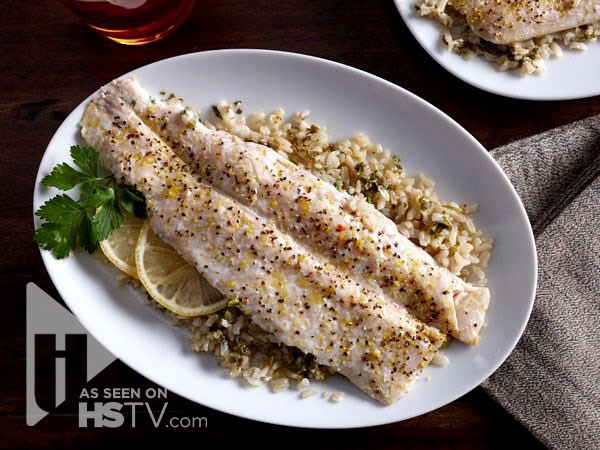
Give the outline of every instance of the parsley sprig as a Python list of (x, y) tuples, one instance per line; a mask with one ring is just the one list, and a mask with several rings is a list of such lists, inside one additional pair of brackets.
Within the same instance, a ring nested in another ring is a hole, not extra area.
[(145, 207), (144, 200), (140, 193), (134, 189), (126, 186), (118, 186), (113, 175), (103, 176), (98, 174), (99, 155), (97, 151), (91, 147), (71, 146), (70, 154), (77, 169), (64, 162), (54, 167), (50, 174), (42, 179), (42, 184), (67, 191), (79, 186), (80, 197), (77, 201), (65, 194), (57, 195), (46, 202), (34, 213), (44, 221), (36, 231), (34, 240), (41, 248), (52, 251), (58, 259), (66, 258), (79, 244), (91, 254), (97, 250), (99, 242), (107, 238), (115, 229), (119, 228), (124, 219), (124, 212), (140, 217), (145, 216)]

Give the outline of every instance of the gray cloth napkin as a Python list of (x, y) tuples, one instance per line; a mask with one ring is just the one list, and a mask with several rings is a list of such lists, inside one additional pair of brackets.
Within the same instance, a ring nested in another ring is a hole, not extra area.
[(495, 149), (491, 153), (511, 180), (524, 203), (535, 233), (539, 264), (539, 274), (536, 301), (529, 323), (516, 349), (496, 373), (483, 383), (484, 390), (531, 431), (542, 442), (551, 449), (600, 449), (600, 162), (600, 116), (596, 116)]

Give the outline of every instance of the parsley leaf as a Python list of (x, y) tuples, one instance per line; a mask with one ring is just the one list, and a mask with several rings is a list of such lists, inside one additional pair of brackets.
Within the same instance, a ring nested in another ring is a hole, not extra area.
[(83, 206), (76, 202), (70, 197), (64, 194), (54, 197), (46, 202), (36, 211), (36, 215), (48, 222), (60, 224), (66, 224), (79, 221), (85, 210)]
[(96, 178), (98, 171), (99, 154), (96, 150), (90, 147), (83, 147), (75, 145), (70, 148), (70, 153), (73, 160), (78, 167), (87, 175), (91, 178)]
[(133, 214), (137, 217), (145, 217), (145, 203), (141, 193), (130, 187), (116, 185), (114, 177), (98, 177), (99, 154), (95, 149), (89, 147), (71, 146), (71, 156), (75, 164), (81, 171), (75, 169), (66, 163), (62, 163), (54, 167), (50, 174), (42, 180), (42, 184), (64, 190), (70, 190), (79, 185), (80, 197), (77, 201), (65, 194), (57, 195), (46, 202), (35, 212), (44, 222), (36, 231), (34, 240), (41, 248), (52, 251), (58, 259), (66, 258), (76, 248), (78, 243), (89, 253), (96, 251), (100, 241), (104, 240), (116, 229), (120, 227), (124, 220), (124, 213)]
[(88, 197), (93, 190), (97, 182), (103, 180), (98, 175), (98, 162), (99, 158), (96, 150), (90, 147), (72, 146), (70, 152), (72, 158), (76, 165), (81, 171), (75, 169), (68, 164), (64, 163), (55, 166), (50, 174), (45, 177), (42, 181), (44, 185), (57, 188), (66, 191), (74, 188), (75, 186), (80, 185), (80, 192), (82, 197)]
[(75, 248), (77, 240), (77, 229), (74, 223), (67, 223), (59, 224), (48, 222), (43, 224), (35, 233), (34, 240), (41, 248), (48, 250), (52, 250), (57, 258), (61, 259), (69, 256), (71, 250)]
[(144, 200), (142, 194), (138, 191), (132, 188), (126, 187), (119, 187), (115, 189), (118, 203), (121, 208), (136, 217), (140, 218), (144, 217), (146, 212), (145, 207)]
[(115, 197), (101, 207), (91, 219), (92, 231), (93, 239), (99, 242), (107, 238), (115, 229), (119, 228), (125, 218), (119, 209)]
[(100, 208), (110, 202), (115, 200), (115, 190), (111, 187), (97, 187), (92, 193), (86, 201), (86, 205), (91, 208)]
[(85, 182), (81, 184), (79, 189), (80, 193), (80, 200), (84, 200), (90, 197), (93, 193), (94, 192), (99, 180), (102, 180), (100, 179), (96, 179), (94, 180), (90, 180)]
[(78, 235), (79, 241), (81, 245), (88, 253), (94, 253), (98, 246), (98, 242), (95, 238), (93, 231), (91, 219), (89, 214), (85, 214), (82, 219), (80, 223), (78, 231)]
[(93, 239), (99, 242), (107, 238), (113, 230), (119, 227), (125, 219), (119, 209), (115, 191), (112, 187), (98, 187), (92, 194), (87, 201), (88, 206), (95, 209), (96, 213), (91, 220)]
[(54, 167), (51, 173), (42, 179), (42, 184), (60, 189), (66, 191), (74, 188), (77, 185), (89, 181), (89, 176), (76, 170), (67, 164), (65, 162)]

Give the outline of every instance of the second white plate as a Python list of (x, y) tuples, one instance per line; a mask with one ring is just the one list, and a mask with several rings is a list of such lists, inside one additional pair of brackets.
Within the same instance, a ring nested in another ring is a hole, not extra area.
[(457, 54), (450, 53), (442, 43), (441, 34), (441, 25), (430, 19), (417, 16), (415, 9), (416, 0), (394, 0), (403, 20), (413, 35), (430, 56), (451, 73), (465, 82), (483, 90), (508, 97), (531, 100), (564, 100), (590, 97), (600, 95), (600, 41), (589, 43), (586, 51), (574, 51), (563, 49), (563, 58), (546, 60), (547, 73), (541, 75), (531, 75), (523, 77), (514, 71), (500, 72), (494, 64), (486, 61), (479, 56), (467, 61)]

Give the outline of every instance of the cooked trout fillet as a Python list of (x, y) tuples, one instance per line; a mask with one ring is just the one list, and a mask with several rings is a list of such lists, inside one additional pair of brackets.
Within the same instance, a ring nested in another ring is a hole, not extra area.
[(142, 123), (130, 108), (108, 88), (88, 106), (81, 124), (84, 141), (99, 151), (101, 161), (121, 183), (135, 186), (145, 197), (151, 226), (155, 233), (190, 263), (216, 288), (239, 303), (239, 307), (251, 320), (285, 344), (314, 355), (319, 363), (332, 367), (378, 401), (388, 405), (406, 394), (423, 368), (427, 366), (445, 338), (443, 334), (417, 320), (402, 307), (385, 299), (380, 292), (370, 289), (318, 258), (255, 211), (199, 180), (176, 154)]
[(402, 235), (394, 223), (365, 201), (338, 190), (333, 186), (294, 164), (270, 148), (254, 143), (248, 143), (226, 132), (209, 130), (200, 123), (197, 116), (178, 101), (164, 102), (150, 96), (133, 77), (113, 84), (107, 90), (133, 108), (142, 121), (153, 129), (204, 181), (275, 222), (277, 226), (296, 240), (337, 267), (345, 274), (359, 274), (373, 286), (380, 286), (387, 296), (410, 309), (419, 319), (470, 344), (476, 344), (483, 324), (489, 301), (489, 290), (472, 286), (437, 264), (431, 256)]
[(465, 16), (468, 23), (475, 33), (484, 39), (497, 44), (509, 44), (534, 38), (576, 27), (600, 21), (600, 0), (450, 0), (449, 3)]

